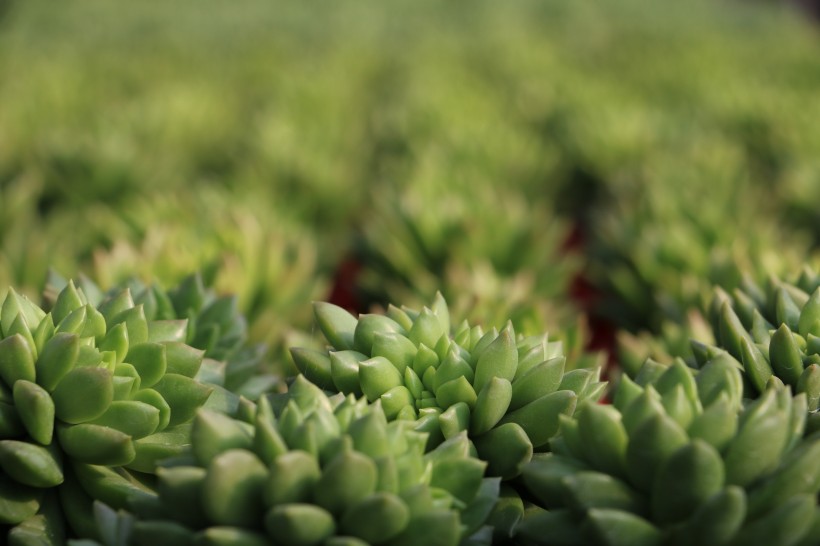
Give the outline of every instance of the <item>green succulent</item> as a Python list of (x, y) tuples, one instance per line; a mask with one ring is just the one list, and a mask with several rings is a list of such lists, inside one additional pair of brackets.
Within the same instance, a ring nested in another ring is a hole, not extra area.
[(289, 546), (436, 545), (485, 544), (488, 533), (482, 528), (498, 496), (499, 478), (484, 478), (486, 463), (471, 456), (468, 438), (463, 432), (425, 453), (426, 434), (417, 431), (406, 421), (388, 421), (381, 404), (340, 394), (329, 396), (299, 375), (286, 396), (243, 403), (236, 418), (205, 409), (199, 411), (193, 423), (190, 453), (167, 462), (158, 472), (157, 501), (150, 511), (130, 516), (97, 506), (96, 513), (106, 546), (167, 544), (276, 545)]
[(615, 394), (613, 407), (584, 402), (572, 417), (562, 417), (561, 432), (551, 443), (552, 453), (537, 456), (523, 471), (523, 481), (539, 505), (529, 510), (516, 530), (517, 539), (524, 545), (538, 544), (632, 546), (701, 544), (711, 546), (770, 545), (809, 546), (820, 542), (820, 508), (816, 497), (820, 487), (820, 435), (804, 437), (807, 401), (805, 393), (793, 397), (790, 389), (773, 380), (757, 400), (743, 404), (741, 372), (729, 355), (721, 353), (712, 358), (697, 372), (679, 360), (667, 368), (648, 364), (633, 381), (625, 376)]
[[(689, 328), (687, 333), (693, 334), (689, 349), (664, 344), (664, 340), (657, 340), (657, 353), (666, 353), (666, 357), (683, 357), (692, 368), (700, 368), (717, 355), (731, 361), (742, 373), (745, 397), (755, 398), (764, 392), (773, 377), (792, 388), (796, 393), (806, 393), (809, 411), (815, 412), (820, 404), (820, 276), (808, 265), (793, 284), (771, 276), (765, 286), (761, 287), (746, 277), (742, 284), (729, 292), (720, 287), (715, 288), (704, 319), (697, 314), (698, 329)], [(631, 338), (620, 353), (627, 356), (626, 362), (634, 362), (652, 342), (644, 344)], [(627, 373), (634, 376), (633, 366), (624, 366)], [(820, 416), (812, 415), (812, 421)]]
[[(808, 265), (794, 284), (771, 277), (763, 289), (750, 282), (729, 292), (716, 288), (708, 310), (710, 321), (718, 347), (728, 352), (742, 363), (745, 378), (750, 387), (750, 396), (762, 392), (771, 376), (775, 376), (798, 392), (807, 393), (809, 410), (817, 410), (820, 397), (820, 276)], [(693, 343), (695, 355), (702, 360), (704, 353), (716, 351), (716, 347)]]
[[(744, 283), (744, 272), (760, 280), (771, 274), (783, 274), (801, 265), (812, 253), (807, 234), (784, 230), (771, 211), (768, 187), (757, 187), (738, 174), (744, 167), (732, 149), (735, 145), (722, 138), (712, 143), (714, 147), (690, 165), (686, 153), (658, 154), (646, 159), (653, 178), (613, 189), (613, 205), (600, 212), (593, 223), (591, 277), (606, 295), (599, 311), (622, 327), (634, 331), (645, 329), (656, 332), (665, 319), (683, 323), (689, 310), (700, 308), (715, 284), (732, 290)], [(728, 218), (727, 209), (735, 212)], [(655, 184), (661, 178), (666, 184)]]
[(505, 188), (489, 183), (454, 181), (443, 185), (436, 170), (413, 179), (401, 188), (390, 187), (375, 198), (374, 212), (365, 225), (359, 250), (364, 267), (359, 284), (366, 300), (382, 303), (401, 301), (420, 306), (441, 290), (450, 303), (454, 317), (485, 325), (498, 324), (509, 319), (520, 330), (528, 327), (539, 331), (559, 325), (570, 309), (566, 296), (572, 277), (579, 269), (579, 259), (560, 250), (568, 237), (570, 227), (555, 216), (545, 200), (529, 199), (522, 188)]
[[(94, 305), (127, 289), (136, 303), (143, 305), (147, 320), (185, 320), (187, 325), (184, 342), (191, 346), (204, 351), (205, 360), (200, 378), (212, 385), (218, 385), (233, 393), (254, 399), (264, 392), (275, 389), (280, 381), (279, 377), (263, 367), (266, 362), (265, 346), (249, 344), (247, 318), (240, 312), (237, 295), (226, 295), (218, 296), (205, 280), (203, 273), (195, 273), (187, 277), (174, 287), (166, 291), (156, 283), (148, 285), (137, 278), (133, 277), (104, 292), (92, 281), (81, 275), (78, 283), (90, 301)], [(51, 270), (48, 279), (44, 296), (46, 309), (53, 306), (59, 293), (66, 286), (67, 281)]]
[(564, 373), (566, 363), (561, 342), (549, 341), (547, 335), (519, 337), (510, 323), (501, 331), (494, 329), (484, 332), (480, 326), (471, 327), (465, 320), (450, 333), (450, 318), (446, 301), (439, 293), (432, 306), (418, 311), (390, 306), (386, 315), (364, 314), (357, 318), (338, 306), (324, 302), (315, 304), (316, 323), (330, 344), (329, 350), (292, 349), (293, 360), (304, 376), (324, 389), (366, 397), (370, 402), (380, 401), (387, 418), (412, 421), (416, 430), (427, 432), (431, 447), (466, 431), (481, 459), (488, 461), (489, 474), (509, 478), (516, 476), (535, 451), (545, 449), (551, 437), (557, 432), (559, 415), (572, 413), (579, 400), (601, 398), (606, 384), (599, 381), (600, 369), (575, 369)]
[[(48, 313), (10, 288), (0, 308), (0, 487), (0, 519), (12, 543), (28, 533), (66, 533), (64, 521), (80, 536), (92, 532), (90, 502), (97, 497), (119, 508), (127, 496), (138, 496), (147, 490), (143, 482), (150, 481), (158, 460), (181, 453), (188, 440), (191, 420), (217, 387), (205, 385), (196, 379), (203, 363), (203, 351), (185, 344), (187, 325), (186, 320), (148, 320), (144, 303), (136, 304), (127, 289), (97, 302), (97, 294), (87, 295), (71, 281), (57, 295)], [(214, 407), (229, 407), (231, 399), (223, 395), (210, 400)]]
[[(194, 198), (187, 194), (142, 200), (123, 213), (135, 225), (141, 227), (131, 236), (118, 238), (109, 245), (95, 247), (93, 254), (93, 278), (102, 286), (119, 286), (135, 277), (169, 286), (180, 283), (191, 271), (202, 270), (206, 286), (218, 294), (234, 294), (238, 309), (246, 319), (246, 336), (254, 343), (264, 343), (268, 348), (271, 363), (287, 362), (285, 348), (291, 339), (308, 328), (311, 318), (309, 302), (325, 294), (328, 288), (327, 271), (334, 265), (339, 244), (326, 249), (322, 237), (289, 216), (293, 211), (273, 209), (269, 198), (256, 193), (235, 194), (210, 188), (199, 190)], [(296, 371), (291, 369), (272, 370), (281, 375), (292, 375)], [(146, 226), (144, 218), (156, 218), (155, 222)]]

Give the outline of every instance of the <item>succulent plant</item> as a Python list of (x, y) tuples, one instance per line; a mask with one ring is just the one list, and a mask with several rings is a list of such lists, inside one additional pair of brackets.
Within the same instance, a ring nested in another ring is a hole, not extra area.
[[(763, 288), (746, 277), (742, 284), (729, 292), (720, 287), (715, 287), (705, 318), (696, 313), (698, 327), (685, 329), (686, 333), (698, 332), (692, 336), (690, 348), (685, 350), (678, 342), (673, 346), (658, 339), (656, 353), (666, 353), (668, 365), (668, 357), (684, 357), (689, 367), (700, 368), (718, 355), (734, 364), (742, 373), (745, 397), (754, 398), (763, 393), (772, 377), (791, 387), (796, 393), (806, 393), (808, 410), (812, 412), (812, 422), (820, 417), (814, 413), (820, 404), (820, 276), (808, 265), (793, 284), (771, 276)], [(627, 362), (633, 362), (652, 341), (642, 343), (633, 338), (624, 344), (622, 355), (628, 355)], [(634, 377), (631, 365), (624, 369)]]
[[(138, 496), (148, 488), (141, 482), (151, 479), (157, 460), (181, 453), (187, 441), (192, 417), (217, 388), (196, 381), (203, 359), (203, 351), (185, 344), (187, 325), (185, 320), (147, 320), (145, 303), (136, 304), (127, 289), (91, 305), (89, 297), (70, 280), (57, 296), (49, 313), (9, 288), (0, 310), (0, 523), (13, 527), (7, 532), (11, 542), (20, 534), (65, 532), (63, 516), (78, 535), (92, 532), (90, 505), (92, 498), (102, 499), (116, 507), (122, 506), (127, 496)], [(230, 407), (231, 397), (219, 396), (211, 400), (215, 407)]]
[[(137, 278), (133, 277), (104, 292), (91, 280), (81, 274), (78, 283), (92, 305), (97, 305), (107, 297), (113, 297), (127, 289), (136, 303), (143, 305), (147, 320), (185, 320), (187, 325), (184, 342), (193, 347), (203, 350), (205, 359), (201, 378), (211, 384), (223, 387), (233, 393), (254, 399), (264, 392), (275, 389), (282, 379), (265, 368), (265, 347), (260, 344), (249, 344), (247, 318), (239, 311), (237, 297), (231, 294), (219, 296), (205, 283), (203, 274), (199, 272), (189, 275), (173, 288), (164, 291), (157, 283), (148, 285)], [(66, 286), (67, 281), (54, 272), (50, 271), (44, 294), (46, 310), (54, 305), (59, 293)]]
[(451, 311), (456, 319), (486, 325), (497, 324), (508, 319), (519, 329), (529, 326), (539, 331), (558, 326), (570, 312), (566, 295), (573, 275), (581, 265), (575, 256), (559, 252), (569, 233), (568, 225), (555, 216), (545, 201), (529, 199), (520, 187), (501, 190), (494, 184), (466, 183), (454, 182), (442, 185), (439, 175), (425, 173), (399, 189), (391, 187), (377, 196), (374, 213), (364, 226), (360, 250), (363, 266), (360, 287), (368, 302), (402, 301), (413, 306), (429, 301), (440, 289), (451, 304)]
[(600, 369), (577, 369), (566, 372), (561, 342), (549, 342), (547, 335), (518, 337), (510, 323), (500, 332), (495, 329), (487, 331), (463, 321), (450, 336), (450, 317), (445, 299), (439, 293), (432, 306), (418, 311), (390, 306), (386, 315), (364, 314), (357, 318), (338, 306), (323, 302), (315, 304), (316, 323), (330, 344), (330, 350), (291, 349), (294, 361), (305, 377), (323, 389), (364, 396), (371, 402), (381, 401), (386, 418), (412, 421), (416, 430), (427, 432), (431, 447), (466, 431), (482, 460), (488, 461), (489, 474), (509, 478), (516, 476), (535, 450), (543, 450), (557, 430), (559, 415), (572, 413), (579, 400), (600, 398), (607, 384), (598, 381)]
[(484, 544), (489, 534), (482, 528), (498, 496), (499, 478), (484, 478), (486, 464), (471, 456), (466, 433), (457, 435), (426, 453), (426, 434), (414, 430), (408, 421), (388, 421), (380, 403), (368, 405), (367, 399), (339, 394), (328, 397), (317, 387), (298, 375), (286, 396), (243, 403), (235, 418), (205, 409), (199, 411), (193, 423), (189, 454), (169, 461), (158, 471), (157, 500), (149, 513), (137, 511), (133, 517), (97, 506), (96, 515), (101, 529), (123, 529), (125, 534), (106, 533), (105, 545), (205, 544), (267, 545), (272, 543), (284, 546), (436, 545)]
[[(321, 237), (289, 217), (290, 211), (271, 209), (271, 203), (256, 194), (234, 195), (212, 189), (199, 191), (194, 199), (188, 195), (147, 200), (127, 214), (137, 226), (144, 216), (171, 219), (144, 227), (134, 237), (120, 238), (105, 248), (97, 247), (93, 255), (93, 276), (102, 286), (117, 286), (135, 277), (169, 286), (177, 283), (192, 271), (202, 270), (206, 286), (218, 294), (235, 294), (237, 307), (247, 320), (247, 336), (254, 343), (264, 343), (272, 355), (271, 362), (287, 362), (285, 348), (290, 338), (308, 328), (311, 318), (309, 302), (322, 297), (328, 288), (327, 272), (335, 263), (334, 249), (326, 248)], [(296, 370), (274, 370), (281, 375), (291, 374)]]
[(793, 397), (790, 389), (773, 379), (758, 399), (743, 405), (741, 372), (726, 352), (715, 356), (697, 372), (679, 360), (667, 367), (646, 366), (633, 381), (625, 376), (616, 391), (613, 407), (583, 402), (573, 417), (562, 417), (561, 432), (551, 444), (552, 453), (537, 456), (523, 471), (523, 481), (540, 506), (530, 509), (515, 532), (520, 544), (603, 545), (609, 546), (702, 544), (711, 546), (752, 544), (806, 546), (820, 542), (820, 508), (816, 497), (820, 487), (820, 435), (804, 436), (807, 402), (805, 393)]
[[(743, 364), (744, 375), (754, 394), (761, 393), (770, 377), (775, 376), (798, 392), (806, 392), (810, 410), (817, 410), (820, 397), (820, 276), (810, 267), (806, 266), (794, 284), (771, 277), (763, 289), (750, 282), (731, 291), (731, 295), (718, 286), (709, 307), (709, 318), (719, 347), (728, 352)], [(694, 343), (695, 354), (702, 359), (704, 354), (715, 350), (715, 347)]]
[[(645, 329), (656, 332), (664, 320), (683, 322), (690, 309), (700, 309), (713, 285), (721, 285), (730, 291), (744, 283), (744, 273), (763, 280), (768, 274), (783, 274), (800, 266), (812, 252), (806, 234), (783, 229), (768, 209), (770, 202), (769, 193), (736, 174), (742, 168), (732, 150), (733, 145), (720, 138), (711, 151), (683, 169), (678, 158), (659, 154), (647, 159), (654, 178), (614, 189), (614, 205), (600, 212), (593, 226), (591, 273), (594, 281), (608, 297), (599, 310), (622, 327), (634, 331)], [(725, 210), (735, 211), (729, 222)], [(662, 185), (653, 183), (659, 179), (667, 181)]]

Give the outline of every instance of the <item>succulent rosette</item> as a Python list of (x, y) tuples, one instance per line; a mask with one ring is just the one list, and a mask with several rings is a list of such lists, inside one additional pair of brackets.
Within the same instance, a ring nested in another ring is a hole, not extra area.
[[(285, 355), (289, 339), (310, 325), (311, 311), (309, 303), (329, 291), (327, 273), (337, 263), (336, 255), (344, 245), (329, 242), (330, 234), (315, 233), (307, 229), (302, 218), (294, 218), (292, 206), (284, 210), (275, 204), (281, 200), (277, 195), (267, 195), (271, 188), (246, 193), (201, 187), (194, 196), (187, 192), (143, 200), (126, 212), (134, 225), (143, 225), (146, 218), (164, 219), (148, 224), (134, 237), (116, 239), (109, 245), (94, 248), (92, 269), (95, 280), (107, 286), (115, 286), (133, 276), (165, 283), (176, 282), (192, 271), (202, 270), (206, 288), (220, 294), (231, 293), (247, 323), (243, 328), (251, 341), (265, 344), (278, 362), (288, 362), (278, 357)], [(347, 233), (338, 229), (333, 237), (344, 237)], [(277, 370), (292, 375), (296, 370)]]
[[(76, 534), (92, 533), (91, 500), (99, 497), (114, 506), (122, 506), (126, 498), (150, 491), (143, 482), (150, 481), (158, 459), (181, 453), (187, 445), (191, 419), (216, 388), (196, 381), (203, 359), (203, 351), (185, 344), (187, 324), (184, 320), (147, 320), (145, 304), (136, 304), (127, 289), (92, 306), (83, 291), (70, 282), (57, 296), (48, 313), (10, 288), (0, 308), (0, 518), (11, 543), (29, 535), (60, 537), (66, 532), (65, 519)], [(225, 406), (230, 400), (225, 397), (215, 399), (216, 406)]]
[[(715, 288), (704, 318), (697, 314), (698, 329), (689, 328), (693, 338), (686, 352), (687, 364), (695, 369), (700, 368), (718, 355), (734, 364), (742, 373), (745, 397), (755, 398), (764, 392), (772, 378), (790, 386), (794, 392), (806, 394), (813, 429), (820, 424), (814, 422), (820, 399), (820, 276), (810, 267), (806, 266), (795, 282), (786, 282), (771, 276), (763, 287), (746, 277), (740, 286), (728, 292), (720, 287)], [(675, 356), (681, 357), (684, 350), (677, 344), (665, 344), (666, 362)], [(632, 347), (621, 353), (630, 355), (627, 361), (634, 361), (636, 355), (641, 354), (640, 342), (632, 337)], [(634, 377), (633, 366), (624, 369)], [(664, 345), (663, 339), (657, 339), (659, 345)]]
[[(186, 277), (177, 285), (165, 291), (158, 283), (147, 284), (136, 278), (131, 278), (104, 292), (99, 286), (86, 277), (81, 276), (78, 284), (93, 305), (128, 289), (136, 305), (143, 305), (147, 320), (186, 321), (184, 342), (204, 352), (203, 364), (200, 370), (200, 379), (214, 385), (218, 385), (233, 393), (254, 399), (260, 395), (277, 387), (280, 379), (265, 367), (265, 346), (258, 344), (250, 344), (248, 337), (248, 327), (246, 317), (240, 312), (237, 296), (232, 294), (217, 295), (206, 281), (205, 273), (197, 272)], [(58, 294), (68, 282), (52, 271), (49, 275), (45, 291), (46, 306), (53, 305)]]
[(420, 306), (441, 290), (449, 300), (453, 316), (476, 323), (497, 324), (510, 319), (518, 330), (534, 324), (538, 331), (557, 326), (573, 311), (566, 296), (573, 276), (580, 270), (580, 260), (570, 253), (560, 253), (569, 233), (569, 225), (554, 214), (545, 186), (535, 195), (528, 195), (524, 185), (503, 188), (485, 179), (451, 180), (442, 184), (442, 172), (432, 171), (412, 178), (399, 188), (390, 186), (376, 193), (372, 215), (364, 225), (358, 250), (363, 267), (358, 287), (366, 301), (383, 303), (397, 301)]
[(213, 544), (305, 546), (420, 545), (486, 544), (490, 534), (483, 526), (498, 497), (499, 478), (484, 478), (486, 463), (470, 456), (470, 444), (463, 432), (426, 453), (426, 434), (415, 430), (408, 421), (388, 421), (381, 404), (368, 404), (367, 399), (341, 394), (329, 396), (299, 375), (285, 397), (260, 398), (256, 405), (245, 400), (234, 417), (203, 408), (194, 420), (189, 454), (168, 461), (158, 470), (157, 501), (147, 512), (117, 513), (98, 505), (94, 511), (106, 545)]
[[(771, 277), (763, 288), (750, 281), (728, 293), (720, 288), (716, 289), (709, 308), (709, 316), (718, 346), (731, 354), (741, 363), (751, 396), (761, 393), (772, 376), (776, 377), (796, 391), (807, 393), (809, 411), (817, 410), (820, 399), (820, 278), (814, 270), (806, 266), (794, 284)], [(693, 346), (696, 357), (702, 359), (717, 348), (695, 342)]]
[(562, 417), (560, 434), (551, 442), (552, 452), (538, 456), (523, 470), (523, 481), (539, 505), (529, 510), (515, 532), (520, 544), (601, 545), (774, 545), (807, 546), (820, 543), (820, 509), (816, 498), (820, 487), (820, 435), (805, 436), (807, 395), (792, 396), (791, 390), (773, 379), (757, 400), (742, 403), (743, 381), (739, 367), (726, 352), (713, 357), (697, 372), (679, 360), (667, 367), (646, 366), (633, 381), (625, 376), (616, 391), (613, 406), (583, 403), (572, 417)]
[[(705, 140), (684, 144), (708, 152), (691, 154), (676, 147), (646, 157), (642, 168), (653, 175), (639, 174), (615, 187), (605, 207), (600, 207), (592, 223), (590, 277), (605, 295), (599, 311), (623, 328), (633, 331), (649, 329), (656, 333), (664, 320), (683, 322), (689, 309), (699, 307), (715, 284), (731, 290), (741, 285), (745, 271), (760, 280), (771, 274), (783, 274), (800, 266), (813, 251), (806, 233), (785, 229), (775, 215), (770, 213), (771, 193), (768, 185), (755, 185), (749, 178), (737, 175), (744, 167), (733, 149), (737, 144), (730, 139), (704, 136)], [(726, 210), (735, 211), (728, 222)], [(666, 184), (656, 184), (661, 178)]]
[(321, 388), (365, 397), (371, 402), (380, 401), (387, 418), (413, 422), (416, 430), (428, 433), (429, 446), (433, 446), (466, 432), (481, 459), (487, 461), (489, 474), (506, 478), (515, 477), (535, 451), (546, 449), (550, 438), (557, 432), (560, 414), (571, 415), (580, 399), (598, 400), (607, 385), (599, 380), (600, 369), (576, 369), (564, 373), (566, 360), (560, 342), (550, 342), (546, 335), (525, 337), (516, 335), (511, 323), (500, 331), (493, 329), (486, 332), (479, 326), (471, 326), (465, 321), (450, 334), (450, 318), (446, 301), (439, 293), (432, 306), (418, 311), (390, 306), (386, 315), (364, 314), (357, 318), (338, 306), (323, 302), (315, 304), (316, 322), (330, 344), (329, 350), (292, 349), (293, 359), (302, 373)]

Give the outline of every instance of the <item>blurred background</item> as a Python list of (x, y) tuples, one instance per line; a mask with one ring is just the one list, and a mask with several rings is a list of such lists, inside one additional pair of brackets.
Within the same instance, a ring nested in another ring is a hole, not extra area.
[(520, 330), (548, 330), (577, 348), (610, 344), (616, 330), (660, 332), (682, 327), (716, 282), (730, 289), (747, 278), (792, 277), (814, 262), (820, 235), (820, 36), (809, 6), (771, 1), (701, 1), (662, 3), (645, 0), (540, 0), (437, 2), (431, 0), (274, 2), (258, 0), (148, 0), (124, 6), (101, 0), (65, 2), (5, 0), (0, 11), (0, 294), (10, 285), (38, 299), (50, 267), (65, 277), (84, 274), (105, 289), (134, 278), (170, 287), (197, 269), (216, 293), (236, 293), (253, 341), (267, 341), (275, 352), (311, 327), (311, 300), (330, 299), (352, 310), (365, 311), (394, 302), (420, 307), (442, 290), (456, 316), (499, 327), (510, 317)]

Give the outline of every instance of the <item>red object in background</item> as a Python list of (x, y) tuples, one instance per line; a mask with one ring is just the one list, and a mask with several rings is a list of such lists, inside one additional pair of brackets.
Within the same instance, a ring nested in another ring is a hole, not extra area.
[(337, 270), (332, 288), (328, 297), (328, 301), (345, 309), (356, 315), (362, 312), (360, 304), (358, 300), (356, 290), (357, 278), (362, 268), (361, 264), (353, 257), (348, 256), (342, 260)]
[[(617, 368), (616, 355), (616, 327), (612, 322), (596, 314), (596, 308), (602, 297), (600, 290), (594, 286), (584, 271), (579, 271), (572, 280), (569, 291), (571, 299), (588, 318), (590, 337), (586, 348), (592, 351), (604, 351), (607, 356), (607, 362), (603, 372), (603, 379), (607, 378), (611, 369)], [(576, 223), (562, 246), (562, 253), (584, 253), (586, 244), (586, 237), (580, 223)], [(601, 403), (612, 403), (608, 398), (603, 398)]]

